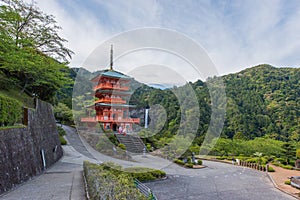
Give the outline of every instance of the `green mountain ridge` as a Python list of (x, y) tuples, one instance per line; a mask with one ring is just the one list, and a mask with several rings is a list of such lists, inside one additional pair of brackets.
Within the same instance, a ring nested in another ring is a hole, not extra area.
[[(224, 126), (221, 137), (243, 139), (251, 139), (264, 136), (280, 140), (287, 141), (291, 140), (296, 141), (300, 141), (300, 104), (299, 100), (300, 94), (300, 68), (279, 68), (264, 64), (243, 70), (237, 73), (228, 74), (221, 77), (225, 85), (227, 101), (226, 116)], [(157, 140), (161, 137), (171, 137), (175, 134), (179, 127), (181, 116), (179, 103), (173, 91), (186, 86), (175, 88), (161, 90), (138, 82), (134, 80), (132, 86), (134, 92), (130, 100), (130, 104), (137, 105), (137, 109), (141, 109), (149, 105), (151, 107), (152, 105), (159, 104), (164, 107), (167, 113), (167, 120), (161, 131), (152, 138)], [(193, 83), (189, 83), (195, 92), (199, 101), (200, 115), (199, 127), (197, 133), (196, 143), (201, 143), (209, 125), (211, 116), (211, 105), (209, 91), (207, 87), (207, 83), (199, 80)], [(80, 73), (84, 75), (88, 84), (89, 79), (102, 72), (102, 71), (91, 73), (84, 69), (80, 69)], [(189, 94), (185, 94), (184, 104), (189, 104)], [(159, 119), (159, 112), (154, 115)], [(212, 80), (215, 78), (210, 78), (206, 81)], [(73, 71), (79, 71), (79, 69)]]

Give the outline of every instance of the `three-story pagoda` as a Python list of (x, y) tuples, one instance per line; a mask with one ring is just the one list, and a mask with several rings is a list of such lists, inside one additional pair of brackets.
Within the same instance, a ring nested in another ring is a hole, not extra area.
[(103, 126), (104, 130), (118, 131), (121, 133), (127, 133), (132, 131), (133, 124), (137, 124), (141, 122), (139, 118), (131, 118), (130, 115), (129, 108), (136, 106), (132, 105), (128, 105), (128, 98), (132, 93), (130, 90), (129, 83), (131, 82), (132, 78), (117, 71), (113, 70), (112, 54), (112, 48), (111, 50), (111, 55), (110, 70), (104, 70), (103, 72), (92, 79), (91, 80), (94, 86), (93, 89), (96, 99), (93, 107), (96, 112), (95, 118), (91, 121), (90, 118), (82, 118), (81, 121), (84, 122), (89, 122), (95, 121), (101, 123)]

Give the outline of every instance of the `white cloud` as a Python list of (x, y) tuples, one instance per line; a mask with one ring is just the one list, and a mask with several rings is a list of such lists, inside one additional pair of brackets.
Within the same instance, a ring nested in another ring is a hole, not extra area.
[[(204, 47), (221, 74), (239, 71), (244, 68), (261, 63), (269, 63), (278, 66), (299, 66), (300, 40), (299, 34), (300, 30), (300, 2), (295, 0), (287, 1), (274, 0), (238, 1), (232, 1), (228, 2), (222, 1), (141, 1), (136, 0), (128, 1), (102, 1), (98, 0), (82, 1), (69, 1), (50, 0), (38, 2), (38, 6), (46, 12), (55, 15), (59, 23), (63, 28), (62, 35), (69, 40), (68, 46), (76, 52), (70, 66), (76, 67), (81, 65), (92, 51), (100, 44), (115, 34), (135, 28), (146, 27), (158, 27), (174, 29), (190, 37)], [(130, 61), (130, 65), (139, 65), (139, 62)], [(164, 60), (163, 57), (156, 60)]]

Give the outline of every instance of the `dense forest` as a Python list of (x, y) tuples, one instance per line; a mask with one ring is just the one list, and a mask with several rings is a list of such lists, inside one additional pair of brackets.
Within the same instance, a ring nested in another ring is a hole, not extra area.
[[(300, 127), (300, 103), (299, 101), (300, 91), (299, 87), (300, 83), (300, 68), (276, 68), (269, 65), (261, 65), (241, 71), (242, 72), (222, 76), (225, 86), (227, 101), (225, 124), (221, 135), (226, 138), (247, 139), (253, 139), (256, 137), (266, 136), (270, 138), (286, 141), (299, 141)], [(172, 89), (163, 90), (151, 88), (147, 86), (144, 86), (135, 91), (132, 97), (132, 103), (142, 107), (149, 105), (161, 104), (167, 111), (168, 115), (166, 124), (161, 134), (166, 135), (172, 135), (180, 119), (180, 111), (176, 96), (172, 93)], [(210, 96), (208, 88), (205, 83), (199, 80), (194, 83), (189, 83), (193, 88), (197, 95), (199, 101), (200, 113), (199, 128), (196, 136), (200, 136), (207, 131), (210, 119), (211, 111)], [(213, 79), (213, 78), (207, 80), (209, 81)]]
[[(300, 68), (279, 68), (268, 65), (260, 65), (246, 69), (240, 72), (219, 77), (210, 78), (205, 82), (199, 80), (193, 83), (186, 84), (191, 86), (197, 97), (200, 111), (199, 122), (195, 143), (200, 145), (209, 125), (211, 117), (211, 99), (207, 83), (222, 78), (225, 85), (227, 103), (226, 108), (226, 114), (224, 126), (222, 133), (222, 138), (239, 139), (244, 139), (248, 140), (264, 136), (273, 139), (285, 141), (300, 141), (300, 103), (299, 99), (300, 93)], [(132, 87), (134, 92), (130, 99), (130, 104), (137, 105), (137, 110), (143, 110), (145, 107), (160, 104), (164, 109), (167, 115), (163, 117), (163, 112), (154, 114), (156, 123), (161, 127), (159, 133), (149, 140), (158, 140), (162, 137), (171, 138), (179, 128), (182, 115), (180, 106), (187, 106), (186, 111), (193, 108), (190, 97), (186, 89), (181, 89), (188, 86), (176, 87), (164, 90), (155, 88), (133, 81)], [(85, 72), (85, 77), (91, 77), (101, 72), (90, 74), (85, 70), (80, 70)], [(166, 117), (166, 123), (161, 125), (159, 118)], [(179, 104), (178, 95), (183, 92), (181, 100)], [(73, 71), (78, 71), (78, 68)]]

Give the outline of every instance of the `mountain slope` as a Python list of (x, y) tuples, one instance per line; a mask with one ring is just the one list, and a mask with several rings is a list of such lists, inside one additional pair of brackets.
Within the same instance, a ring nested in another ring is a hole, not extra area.
[(268, 135), (273, 138), (285, 140), (288, 139), (299, 140), (300, 118), (300, 104), (299, 100), (300, 94), (300, 68), (276, 68), (269, 65), (260, 65), (242, 71), (238, 73), (223, 76), (226, 87), (227, 101), (227, 112), (226, 125), (224, 130), (224, 134), (230, 137), (246, 136), (248, 138), (253, 138), (259, 136)]

